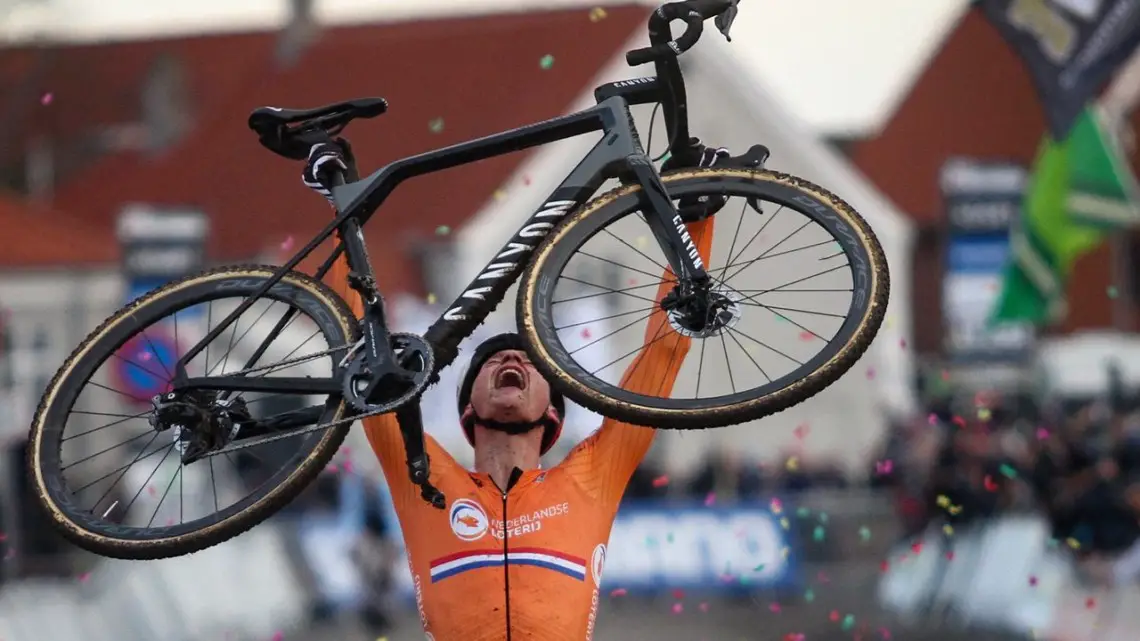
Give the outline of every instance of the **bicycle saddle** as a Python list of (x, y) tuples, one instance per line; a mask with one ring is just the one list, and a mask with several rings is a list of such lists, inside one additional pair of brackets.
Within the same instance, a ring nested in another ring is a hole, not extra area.
[(361, 98), (310, 109), (287, 109), (267, 106), (255, 109), (249, 116), (248, 126), (259, 135), (260, 144), (279, 155), (296, 160), (305, 159), (312, 145), (329, 139), (341, 131), (348, 123), (357, 118), (373, 118), (386, 112), (388, 105), (384, 98)]

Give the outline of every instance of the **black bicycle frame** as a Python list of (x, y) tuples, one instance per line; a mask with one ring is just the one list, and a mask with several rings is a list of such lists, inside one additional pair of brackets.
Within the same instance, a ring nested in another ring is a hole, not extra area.
[[(708, 282), (704, 265), (655, 168), (643, 149), (630, 112), (630, 105), (657, 102), (672, 103), (672, 93), (655, 78), (612, 83), (599, 88), (599, 105), (580, 112), (393, 162), (362, 180), (333, 187), (332, 193), (339, 215), (176, 363), (174, 387), (179, 390), (199, 389), (291, 393), (328, 393), (342, 388), (340, 378), (260, 378), (241, 376), (187, 377), (185, 365), (337, 230), (353, 277), (358, 282), (375, 283), (361, 229), (401, 181), (596, 131), (604, 133), (598, 143), (423, 335), (435, 352), (435, 374), (456, 359), (459, 344), (493, 311), (528, 264), (534, 249), (565, 215), (583, 205), (609, 178), (640, 184), (646, 220), (681, 283)], [(364, 333), (367, 352), (381, 368), (393, 365), (382, 299), (376, 290), (360, 289), (365, 308)], [(331, 266), (336, 253), (315, 274), (321, 279)]]

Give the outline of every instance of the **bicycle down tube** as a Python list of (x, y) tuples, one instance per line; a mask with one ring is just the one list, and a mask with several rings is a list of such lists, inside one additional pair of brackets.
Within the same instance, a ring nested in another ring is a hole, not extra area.
[[(299, 380), (268, 378), (253, 384), (248, 376), (186, 377), (184, 366), (323, 242), (339, 229), (352, 270), (371, 274), (366, 251), (360, 229), (400, 183), (410, 178), (601, 130), (604, 135), (583, 160), (424, 335), (434, 348), (436, 373), (455, 359), (459, 342), (471, 334), (501, 300), (526, 267), (533, 250), (563, 216), (583, 204), (607, 179), (622, 176), (641, 185), (646, 219), (675, 273), (691, 280), (707, 278), (699, 256), (661, 180), (642, 147), (630, 113), (629, 101), (617, 94), (584, 111), (396, 161), (361, 180), (331, 189), (339, 213), (325, 228), (180, 359), (176, 366), (176, 388), (270, 392), (271, 381), (282, 383), (271, 391), (303, 393)], [(310, 390), (332, 386), (337, 379), (306, 379)], [(391, 349), (384, 345), (377, 345), (378, 350)]]

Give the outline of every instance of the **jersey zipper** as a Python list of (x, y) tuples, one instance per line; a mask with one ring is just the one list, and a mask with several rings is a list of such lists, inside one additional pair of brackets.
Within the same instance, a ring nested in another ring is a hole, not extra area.
[(504, 569), (505, 606), (506, 628), (506, 641), (511, 641), (510, 591), (509, 568), (509, 548), (507, 532), (508, 508), (508, 494), (510, 490), (522, 476), (522, 470), (516, 467), (511, 472), (506, 489), (501, 491), (503, 506), (502, 528), (503, 534)]

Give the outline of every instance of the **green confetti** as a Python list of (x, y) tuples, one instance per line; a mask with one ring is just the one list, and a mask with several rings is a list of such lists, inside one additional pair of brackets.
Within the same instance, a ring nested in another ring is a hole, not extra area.
[(813, 535), (813, 540), (817, 542), (823, 541), (825, 537), (825, 530), (823, 526), (818, 525), (814, 528)]
[(439, 133), (443, 131), (444, 127), (444, 120), (441, 118), (435, 118), (429, 122), (429, 130), (433, 133)]
[(869, 528), (863, 525), (859, 530), (859, 534), (861, 541), (865, 543), (870, 540), (871, 536), (871, 532)]
[(1015, 478), (1017, 474), (1016, 470), (1008, 464), (1003, 464), (999, 467), (1001, 474), (1010, 479)]
[(815, 597), (813, 589), (808, 588), (804, 595), (804, 599), (809, 603), (813, 602)]
[(1116, 299), (1119, 294), (1117, 287), (1113, 286), (1109, 286), (1107, 289), (1107, 294), (1110, 299)]
[(441, 236), (445, 236), (451, 233), (451, 229), (448, 225), (439, 225), (435, 231), (436, 235)]
[(645, 544), (648, 547), (653, 547), (657, 545), (657, 541), (652, 537), (646, 537)]
[(667, 542), (671, 544), (672, 543), (674, 542), (674, 536), (672, 532), (668, 533), (666, 538)]
[(797, 516), (801, 518), (807, 518), (810, 514), (810, 509), (805, 507), (801, 507), (797, 509)]
[(755, 572), (760, 572), (765, 568), (765, 564), (760, 564), (753, 568), (754, 573)]
[(842, 630), (847, 631), (851, 629), (854, 625), (855, 621), (854, 615), (849, 614), (844, 617), (842, 624)]
[(819, 522), (823, 524), (827, 524), (828, 522), (828, 515), (825, 513), (820, 513), (819, 516)]
[(551, 69), (554, 64), (554, 57), (550, 54), (545, 54), (540, 60), (539, 64), (541, 69), (546, 70)]

